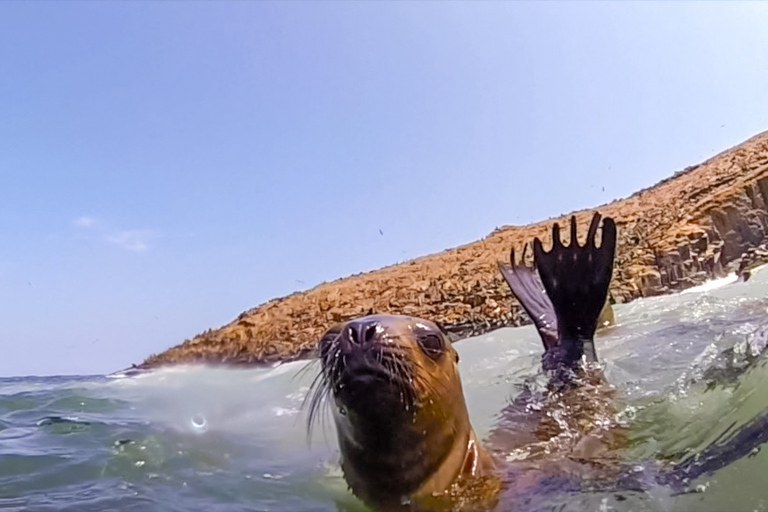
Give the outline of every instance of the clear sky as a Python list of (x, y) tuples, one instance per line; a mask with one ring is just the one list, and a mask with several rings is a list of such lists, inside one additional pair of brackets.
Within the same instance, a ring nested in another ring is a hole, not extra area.
[(697, 3), (231, 2), (3, 2), (0, 10), (0, 376), (107, 373), (126, 367), (276, 296), (476, 240), (503, 224), (523, 224), (627, 196), (768, 128), (768, 4)]

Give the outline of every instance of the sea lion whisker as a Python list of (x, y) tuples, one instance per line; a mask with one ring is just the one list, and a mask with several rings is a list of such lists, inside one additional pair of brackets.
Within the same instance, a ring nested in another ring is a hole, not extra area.
[(309, 399), (309, 404), (307, 424), (307, 436), (310, 441), (311, 439), (314, 427), (319, 418), (321, 423), (321, 427), (324, 426), (323, 422), (322, 408), (327, 402), (326, 398), (330, 395), (331, 389), (329, 376), (322, 370), (314, 378), (309, 391), (302, 404), (302, 409), (306, 404)]
[(413, 379), (413, 368), (409, 364), (408, 366), (401, 360), (396, 360), (396, 363), (402, 376), (402, 378), (397, 382), (400, 389), (400, 396), (401, 402), (405, 405), (408, 410), (412, 410), (416, 400), (416, 392), (410, 383)]
[(408, 384), (413, 372), (411, 367), (405, 363), (404, 359), (407, 355), (406, 351), (388, 349), (381, 352), (381, 359), (380, 363), (389, 375), (391, 383), (395, 385), (401, 402), (406, 406), (406, 409), (410, 409), (413, 404), (413, 394)]
[(445, 387), (445, 381), (442, 379), (436, 379), (424, 377), (431, 374), (431, 370), (420, 361), (413, 363), (414, 367), (413, 376), (414, 385), (420, 389), (423, 393), (430, 394), (439, 393), (443, 391)]
[(309, 407), (307, 419), (307, 432), (308, 438), (311, 438), (314, 423), (318, 414), (319, 402), (323, 399), (322, 395), (327, 394), (327, 387), (326, 378), (322, 367), (317, 371), (316, 367), (320, 364), (320, 360), (316, 360), (310, 362), (306, 365), (296, 374), (296, 378), (300, 378), (311, 370), (316, 370), (317, 372), (313, 378), (308, 390), (302, 401), (301, 408)]
[(403, 370), (402, 366), (396, 358), (386, 358), (381, 362), (391, 376), (393, 377), (391, 382), (395, 384), (401, 402), (408, 408), (410, 402), (406, 400), (407, 395), (406, 390), (405, 380), (403, 377)]
[[(302, 408), (306, 406), (308, 400), (309, 405), (307, 421), (307, 435), (310, 442), (315, 425), (319, 422), (322, 430), (325, 430), (325, 417), (323, 408), (328, 406), (329, 401), (327, 399), (332, 392), (335, 384), (340, 379), (340, 366), (331, 362), (339, 359), (340, 353), (338, 343), (332, 342), (329, 344), (321, 347), (320, 356), (319, 360), (321, 365), (321, 369), (313, 379), (309, 390), (302, 403)], [(305, 370), (315, 365), (314, 362), (306, 366)]]
[[(314, 368), (321, 364), (321, 359), (313, 359), (309, 361), (300, 369), (297, 372), (293, 378), (295, 380), (299, 380), (304, 377), (307, 373), (311, 373), (315, 374), (318, 370), (319, 369)], [(319, 370), (322, 371), (322, 366)]]
[(395, 371), (401, 378), (407, 378), (413, 372), (405, 362), (407, 355), (406, 351), (399, 350), (387, 350), (382, 353), (382, 362), (386, 361), (391, 363)]

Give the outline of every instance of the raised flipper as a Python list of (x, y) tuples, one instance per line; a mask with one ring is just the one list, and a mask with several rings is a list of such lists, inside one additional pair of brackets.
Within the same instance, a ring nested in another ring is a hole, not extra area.
[(545, 290), (552, 303), (557, 320), (558, 332), (557, 344), (546, 352), (543, 358), (544, 369), (551, 369), (561, 366), (573, 367), (585, 356), (591, 360), (597, 360), (593, 340), (598, 318), (605, 302), (611, 277), (616, 241), (616, 229), (614, 221), (610, 218), (604, 219), (600, 247), (596, 246), (595, 239), (601, 216), (595, 212), (583, 247), (578, 244), (576, 218), (571, 218), (570, 245), (565, 247), (560, 239), (560, 226), (555, 222), (552, 232), (552, 249), (548, 252), (544, 251), (542, 243), (537, 237), (534, 241), (534, 261)]
[(536, 326), (545, 348), (545, 352), (555, 347), (558, 340), (558, 326), (554, 308), (535, 269), (524, 264), (526, 245), (524, 249), (520, 265), (516, 263), (515, 252), (512, 248), (510, 255), (510, 264), (498, 263), (499, 268), (504, 278), (523, 308)]

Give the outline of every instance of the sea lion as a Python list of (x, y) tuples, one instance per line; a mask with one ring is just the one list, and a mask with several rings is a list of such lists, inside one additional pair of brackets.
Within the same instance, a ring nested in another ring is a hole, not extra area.
[(492, 500), (498, 488), (498, 481), (493, 474), (494, 465), (489, 454), (481, 448), (469, 420), (458, 369), (458, 356), (444, 331), (432, 321), (403, 316), (369, 315), (337, 326), (327, 332), (320, 342), (322, 369), (310, 410), (310, 419), (314, 416), (322, 399), (329, 394), (333, 401), (333, 412), (342, 458), (341, 466), (346, 480), (354, 494), (370, 505), (383, 510), (431, 508), (430, 503), (447, 490), (492, 488), (488, 495)]
[(622, 447), (622, 426), (616, 423), (612, 387), (606, 382), (597, 361), (593, 340), (611, 277), (617, 232), (613, 219), (605, 218), (599, 247), (595, 241), (601, 216), (594, 214), (584, 246), (578, 243), (575, 217), (571, 219), (571, 245), (562, 245), (557, 224), (552, 227), (552, 250), (545, 251), (539, 238), (533, 241), (535, 268), (516, 263), (513, 252), (510, 265), (500, 265), (503, 275), (538, 329), (544, 346), (542, 365), (550, 380), (544, 394), (522, 393), (501, 412), (501, 419), (490, 436), (490, 448), (481, 448), (469, 420), (458, 370), (458, 357), (443, 329), (429, 320), (391, 315), (370, 315), (332, 327), (319, 341), (321, 368), (310, 395), (309, 428), (324, 402), (331, 404), (341, 453), (341, 468), (352, 492), (375, 510), (488, 510), (501, 501), (504, 510), (520, 507), (538, 511), (538, 497), (553, 492), (580, 492), (584, 489), (639, 490), (649, 481), (683, 489), (691, 479), (735, 460), (732, 453), (742, 453), (768, 417), (734, 436), (739, 448), (731, 451), (716, 443), (694, 460), (676, 465), (649, 464), (652, 474), (622, 462), (615, 452)]
[[(319, 342), (322, 369), (315, 382), (310, 405), (310, 425), (326, 397), (331, 401), (341, 454), (341, 467), (352, 492), (370, 506), (384, 510), (406, 509), (423, 510), (488, 507), (495, 503), (505, 471), (497, 471), (495, 460), (479, 444), (469, 420), (458, 370), (458, 356), (444, 331), (431, 321), (409, 317), (388, 315), (370, 315), (332, 327)], [(551, 252), (545, 253), (538, 238), (534, 243), (535, 259), (542, 269), (541, 280), (528, 280), (534, 275), (525, 268), (513, 265), (511, 286), (538, 327), (545, 345), (544, 368), (551, 372), (553, 382), (572, 382), (587, 346), (593, 356), (592, 339), (600, 312), (605, 302), (615, 246), (615, 226), (610, 218), (605, 220), (601, 248), (594, 243), (600, 217), (593, 218), (585, 247), (575, 243), (566, 248), (560, 243), (557, 224), (553, 232), (554, 245)], [(589, 451), (582, 440), (575, 439), (578, 453)], [(533, 285), (520, 293), (517, 280)], [(576, 239), (575, 220), (572, 226), (572, 240)], [(568, 263), (560, 262), (566, 255)]]

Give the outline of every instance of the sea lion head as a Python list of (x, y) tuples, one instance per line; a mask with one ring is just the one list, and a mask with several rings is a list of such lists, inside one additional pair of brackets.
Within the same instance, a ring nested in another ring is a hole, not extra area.
[(342, 468), (347, 482), (354, 493), (369, 505), (388, 508), (446, 491), (461, 474), (476, 474), (483, 462), (468, 416), (458, 369), (458, 355), (444, 331), (431, 321), (406, 316), (370, 315), (332, 327), (320, 340), (321, 368), (310, 410), (310, 423), (324, 397), (330, 395), (342, 458)]

